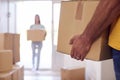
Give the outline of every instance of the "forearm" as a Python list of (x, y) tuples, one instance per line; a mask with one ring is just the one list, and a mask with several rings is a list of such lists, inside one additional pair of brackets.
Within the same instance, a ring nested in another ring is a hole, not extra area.
[(87, 37), (88, 40), (92, 43), (96, 40), (107, 27), (118, 17), (120, 13), (119, 14), (120, 9), (119, 5), (120, 7), (120, 0), (110, 0), (112, 1), (108, 0), (101, 0), (97, 8), (96, 9), (96, 10), (91, 20), (87, 26), (85, 30), (82, 35), (85, 37)]

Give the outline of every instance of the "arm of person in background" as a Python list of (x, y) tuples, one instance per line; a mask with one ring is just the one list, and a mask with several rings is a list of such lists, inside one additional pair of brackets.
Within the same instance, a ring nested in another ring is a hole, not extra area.
[(45, 29), (45, 38), (47, 34), (46, 30)]
[(30, 29), (32, 29), (33, 25), (32, 26), (31, 24)]
[(45, 34), (45, 39), (47, 34), (46, 30), (44, 30)]
[(44, 25), (41, 25), (43, 30), (44, 30), (45, 35), (45, 39), (47, 34), (47, 33)]
[(80, 35), (76, 35), (70, 40), (70, 44), (72, 45), (71, 53), (71, 57), (76, 59), (79, 60), (84, 60), (84, 59), (86, 56), (91, 47), (92, 43), (101, 35), (104, 30), (108, 28), (109, 25), (113, 23), (113, 21), (115, 21), (120, 15), (120, 0), (100, 0), (100, 1), (93, 16), (91, 20), (87, 26), (84, 32)]

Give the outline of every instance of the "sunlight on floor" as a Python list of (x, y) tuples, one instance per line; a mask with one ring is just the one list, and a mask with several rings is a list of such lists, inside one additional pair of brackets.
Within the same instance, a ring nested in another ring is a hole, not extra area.
[(56, 70), (56, 72), (48, 70), (43, 70), (35, 71), (29, 70), (25, 70), (25, 75), (24, 80), (61, 80), (60, 77), (60, 72), (57, 72)]

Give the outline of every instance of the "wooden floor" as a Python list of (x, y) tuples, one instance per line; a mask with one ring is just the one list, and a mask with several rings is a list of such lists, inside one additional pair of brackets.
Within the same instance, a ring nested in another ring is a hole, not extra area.
[(61, 80), (60, 77), (60, 72), (51, 71), (49, 70), (41, 70), (37, 71), (29, 70), (25, 70), (24, 73), (25, 77), (24, 75), (24, 80)]

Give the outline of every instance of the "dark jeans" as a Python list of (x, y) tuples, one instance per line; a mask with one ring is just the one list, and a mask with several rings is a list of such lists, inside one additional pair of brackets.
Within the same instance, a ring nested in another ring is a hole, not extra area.
[(116, 80), (120, 80), (120, 51), (113, 49), (112, 50), (113, 56), (114, 68), (116, 79)]

